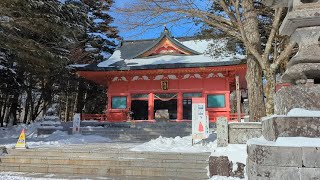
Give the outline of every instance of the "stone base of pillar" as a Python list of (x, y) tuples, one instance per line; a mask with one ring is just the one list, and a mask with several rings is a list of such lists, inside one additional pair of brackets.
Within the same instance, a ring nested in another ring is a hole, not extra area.
[(320, 127), (320, 117), (292, 117), (284, 116), (282, 117), (273, 117), (269, 119), (262, 121), (262, 134), (265, 139), (269, 141), (275, 141), (279, 137), (298, 137), (319, 138), (320, 136), (320, 129), (317, 128)]
[(274, 99), (275, 103), (275, 114), (280, 115), (287, 115), (287, 114), (291, 109), (296, 108), (301, 108), (309, 110), (320, 110), (320, 84), (315, 84), (313, 85), (297, 85), (285, 87), (282, 87), (276, 94)]

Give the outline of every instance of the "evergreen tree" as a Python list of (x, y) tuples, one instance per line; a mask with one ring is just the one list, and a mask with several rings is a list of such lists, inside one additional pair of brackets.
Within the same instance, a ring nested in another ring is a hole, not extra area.
[[(75, 76), (73, 71), (67, 66), (74, 63), (90, 62), (92, 58), (94, 59), (103, 52), (112, 52), (113, 42), (110, 38), (118, 36), (115, 34), (104, 34), (108, 38), (97, 46), (97, 52), (86, 52), (86, 46), (92, 37), (88, 32), (95, 24), (92, 18), (88, 18), (93, 8), (99, 9), (98, 6), (90, 6), (86, 1), (68, 0), (70, 1), (52, 0), (0, 0), (0, 73), (2, 78), (0, 82), (0, 119), (9, 124), (13, 124), (17, 122), (17, 117), (26, 122), (36, 119), (41, 113), (45, 113), (48, 108), (54, 103), (60, 103), (60, 111), (68, 111), (70, 115), (75, 111), (76, 102), (79, 92), (79, 85), (84, 83), (86, 87), (97, 89)], [(117, 32), (114, 27), (110, 27), (110, 31), (106, 31), (108, 27), (106, 23), (98, 33), (109, 32)], [(100, 11), (108, 10), (112, 2), (108, 5), (104, 4), (105, 9)], [(21, 115), (20, 110), (22, 106), (24, 110), (24, 115)], [(110, 16), (107, 22), (111, 22), (112, 18)], [(103, 14), (104, 18), (107, 18), (105, 11)]]

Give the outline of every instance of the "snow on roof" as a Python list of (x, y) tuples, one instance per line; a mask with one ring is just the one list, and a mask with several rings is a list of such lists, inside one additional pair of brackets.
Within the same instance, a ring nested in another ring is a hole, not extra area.
[(72, 64), (68, 66), (76, 68), (80, 67), (84, 67), (88, 65), (89, 64)]
[[(207, 49), (210, 43), (213, 43), (217, 41), (218, 40), (213, 41), (215, 40), (190, 40), (188, 41), (182, 41), (181, 43), (186, 46), (196, 51), (201, 53), (205, 53), (205, 52)], [(222, 43), (223, 40), (222, 39), (220, 43)]]
[[(122, 59), (121, 52), (120, 50), (116, 50), (113, 54), (109, 59), (102, 62), (97, 65), (99, 67), (112, 67), (119, 66), (119, 63), (123, 63), (127, 66), (141, 66), (148, 65), (169, 64), (192, 63), (206, 63), (213, 62), (232, 61), (246, 58), (244, 55), (230, 53), (225, 47), (226, 47), (227, 40), (189, 40), (191, 41), (186, 41), (180, 42), (184, 45), (198, 52), (203, 53), (199, 55), (163, 55), (155, 56), (144, 58), (126, 59)], [(209, 48), (214, 49), (212, 50), (218, 49), (224, 51), (218, 55), (208, 53)]]

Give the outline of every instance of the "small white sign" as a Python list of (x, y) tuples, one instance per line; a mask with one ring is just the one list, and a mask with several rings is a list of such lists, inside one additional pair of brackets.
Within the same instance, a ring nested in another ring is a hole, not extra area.
[(80, 113), (76, 113), (73, 117), (73, 128), (72, 133), (75, 134), (79, 134), (80, 132)]
[(205, 103), (205, 99), (203, 98), (192, 98), (192, 139), (207, 139), (209, 135), (209, 122), (208, 115), (206, 112)]

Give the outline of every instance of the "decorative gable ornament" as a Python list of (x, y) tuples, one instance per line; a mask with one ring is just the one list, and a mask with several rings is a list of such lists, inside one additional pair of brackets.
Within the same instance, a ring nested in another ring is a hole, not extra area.
[(112, 81), (114, 82), (117, 81), (129, 81), (125, 78), (127, 77), (121, 76), (123, 77), (114, 77)]
[(182, 55), (198, 55), (202, 54), (198, 52), (189, 48), (181, 43), (177, 40), (173, 38), (171, 34), (168, 30), (169, 29), (165, 28), (160, 37), (149, 47), (128, 59), (142, 58), (151, 56), (160, 55), (164, 55), (168, 54), (173, 55), (171, 54)]

